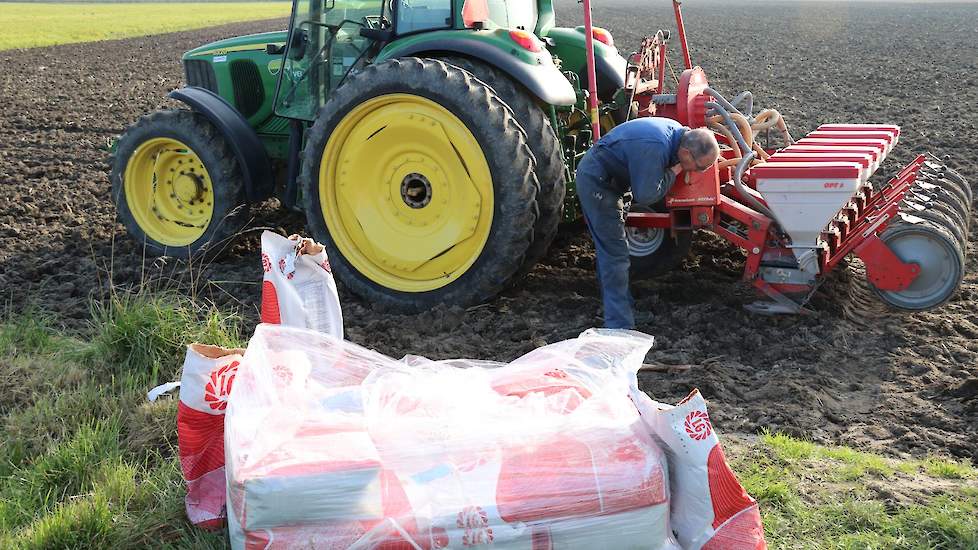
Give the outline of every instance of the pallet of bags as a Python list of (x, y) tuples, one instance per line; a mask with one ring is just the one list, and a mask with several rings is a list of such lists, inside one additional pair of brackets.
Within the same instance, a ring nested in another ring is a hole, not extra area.
[(630, 381), (652, 343), (651, 336), (622, 333), (587, 332), (578, 338), (541, 348), (509, 364), (462, 360), (430, 361), (416, 356), (399, 361), (319, 332), (261, 324), (252, 339), (240, 367), (226, 418), (225, 444), (230, 528), (233, 548), (352, 548), (375, 549), (498, 548), (529, 550), (611, 548), (651, 550), (677, 548), (669, 523), (669, 474), (665, 456), (629, 396)]

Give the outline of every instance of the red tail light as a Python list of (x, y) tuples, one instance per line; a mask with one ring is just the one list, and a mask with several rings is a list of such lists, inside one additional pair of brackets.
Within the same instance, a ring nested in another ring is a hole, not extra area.
[(603, 28), (597, 27), (592, 27), (592, 37), (597, 40), (611, 47), (614, 47), (614, 42), (611, 33), (607, 30)]
[(523, 30), (513, 30), (509, 32), (510, 38), (524, 49), (533, 52), (540, 52), (542, 48), (540, 43), (533, 34)]

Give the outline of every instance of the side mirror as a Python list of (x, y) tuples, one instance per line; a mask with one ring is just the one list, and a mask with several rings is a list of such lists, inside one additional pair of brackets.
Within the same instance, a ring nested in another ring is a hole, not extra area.
[(289, 58), (294, 59), (300, 59), (304, 57), (306, 52), (306, 48), (308, 43), (308, 35), (306, 30), (302, 29), (294, 29), (291, 42), (289, 46)]

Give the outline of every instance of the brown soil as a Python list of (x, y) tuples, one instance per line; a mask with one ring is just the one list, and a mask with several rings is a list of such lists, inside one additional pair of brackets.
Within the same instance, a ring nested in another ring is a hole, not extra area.
[[(934, 312), (906, 315), (886, 312), (866, 293), (856, 270), (843, 267), (818, 291), (808, 316), (758, 317), (743, 311), (755, 294), (738, 282), (743, 255), (723, 242), (704, 233), (683, 268), (659, 280), (637, 285), (637, 307), (655, 312), (655, 319), (640, 328), (659, 338), (648, 362), (688, 366), (642, 376), (643, 387), (660, 400), (674, 401), (696, 386), (711, 400), (714, 419), (720, 430), (749, 432), (767, 429), (895, 453), (946, 452), (978, 461), (978, 273), (972, 244), (966, 282), (954, 300)], [(254, 231), (239, 239), (225, 257), (209, 265), (188, 267), (171, 262), (143, 262), (141, 252), (115, 221), (106, 172), (108, 142), (141, 114), (169, 105), (164, 93), (181, 85), (180, 53), (208, 40), (283, 27), (284, 21), (270, 21), (127, 40), (0, 53), (0, 96), (5, 99), (0, 125), (0, 281), (13, 308), (32, 302), (57, 313), (69, 328), (82, 328), (89, 297), (104, 292), (108, 279), (125, 286), (163, 277), (163, 285), (194, 289), (222, 305), (239, 305), (251, 321), (255, 319), (259, 274), (257, 229), (267, 226), (286, 232), (303, 230), (301, 217), (281, 214), (273, 201), (255, 209)], [(903, 140), (883, 172), (893, 172), (916, 153), (928, 150), (951, 156), (948, 164), (967, 173), (976, 160), (970, 142), (976, 133), (978, 57), (965, 45), (973, 42), (978, 12), (974, 5), (790, 3), (738, 4), (689, 2), (685, 9), (694, 60), (705, 67), (715, 87), (731, 95), (752, 88), (758, 106), (780, 108), (799, 135), (824, 122), (885, 122), (903, 125)], [(444, 308), (412, 317), (376, 311), (347, 293), (342, 294), (350, 339), (395, 356), (410, 352), (440, 358), (458, 356), (509, 360), (539, 345), (572, 336), (600, 322), (591, 243), (580, 226), (565, 227), (548, 258), (522, 282), (491, 303), (466, 310)], [(636, 46), (641, 34), (672, 26), (668, 1), (649, 8), (621, 3), (595, 9), (595, 22), (610, 29), (623, 50)], [(564, 0), (558, 6), (562, 24), (577, 24), (578, 4)], [(725, 41), (705, 38), (721, 31)]]

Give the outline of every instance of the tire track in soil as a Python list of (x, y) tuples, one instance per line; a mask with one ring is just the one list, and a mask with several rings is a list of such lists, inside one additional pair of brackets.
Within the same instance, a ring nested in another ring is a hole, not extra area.
[[(838, 269), (814, 295), (811, 316), (757, 317), (742, 310), (756, 296), (739, 282), (744, 254), (709, 234), (700, 234), (683, 268), (660, 279), (636, 284), (636, 306), (656, 313), (643, 330), (658, 337), (648, 362), (691, 366), (677, 374), (642, 373), (642, 387), (661, 401), (676, 401), (696, 386), (712, 401), (712, 417), (720, 430), (746, 432), (767, 428), (811, 438), (897, 454), (943, 452), (978, 459), (978, 268), (972, 244), (965, 284), (955, 299), (937, 311), (908, 315), (881, 310), (861, 281), (857, 266)], [(175, 107), (164, 94), (183, 83), (179, 57), (185, 51), (210, 40), (285, 27), (284, 20), (238, 24), (152, 37), (0, 53), (0, 89), (6, 102), (0, 121), (0, 286), (13, 308), (34, 302), (57, 313), (69, 328), (83, 329), (89, 297), (105, 292), (109, 270), (114, 284), (191, 289), (223, 306), (240, 306), (249, 320), (256, 322), (259, 272), (257, 228), (236, 241), (223, 258), (205, 266), (187, 266), (168, 260), (142, 260), (141, 246), (128, 240), (114, 216), (106, 169), (108, 141), (139, 116), (155, 109)], [(920, 150), (952, 155), (949, 164), (969, 175), (976, 159), (968, 143), (978, 130), (974, 81), (978, 60), (959, 44), (971, 42), (978, 16), (977, 6), (847, 5), (832, 3), (745, 3), (732, 10), (717, 2), (684, 4), (694, 61), (705, 66), (713, 84), (729, 95), (751, 88), (758, 106), (779, 108), (798, 136), (827, 121), (892, 122), (904, 126), (901, 144), (881, 173), (893, 172)], [(491, 303), (467, 309), (444, 308), (414, 316), (393, 315), (373, 309), (341, 289), (350, 339), (389, 354), (420, 353), (435, 358), (464, 356), (507, 361), (544, 343), (568, 338), (599, 322), (599, 301), (593, 271), (593, 248), (581, 225), (563, 228), (548, 257), (523, 281)], [(651, 6), (611, 2), (594, 9), (596, 23), (610, 29), (624, 52), (637, 45), (642, 34), (673, 26), (668, 2)], [(281, 212), (272, 200), (255, 208), (252, 226), (301, 232), (302, 217)], [(578, 24), (578, 4), (562, 0), (557, 5), (560, 25)], [(705, 39), (720, 28), (728, 39)]]

